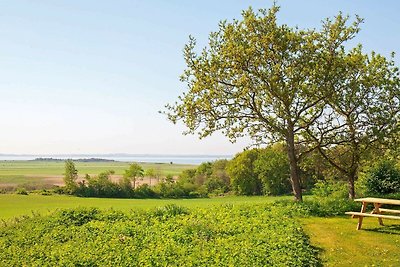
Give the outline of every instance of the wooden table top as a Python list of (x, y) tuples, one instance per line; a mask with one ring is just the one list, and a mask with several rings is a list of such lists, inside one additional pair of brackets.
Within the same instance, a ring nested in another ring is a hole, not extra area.
[(391, 199), (375, 198), (368, 197), (366, 198), (362, 198), (356, 199), (353, 201), (362, 202), (372, 203), (387, 204), (396, 205), (400, 205), (400, 200), (395, 199)]

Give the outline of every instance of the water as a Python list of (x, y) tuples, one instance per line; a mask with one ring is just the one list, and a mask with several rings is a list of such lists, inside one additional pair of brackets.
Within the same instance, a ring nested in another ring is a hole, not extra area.
[(230, 155), (132, 155), (119, 155), (121, 154), (109, 155), (84, 154), (80, 155), (0, 155), (0, 161), (5, 160), (22, 160), (33, 160), (37, 158), (43, 158), (66, 159), (77, 159), (98, 158), (126, 162), (135, 162), (158, 163), (169, 163), (171, 162), (177, 164), (192, 164), (197, 165), (203, 163), (201, 162), (214, 161), (220, 159), (230, 159), (233, 157)]

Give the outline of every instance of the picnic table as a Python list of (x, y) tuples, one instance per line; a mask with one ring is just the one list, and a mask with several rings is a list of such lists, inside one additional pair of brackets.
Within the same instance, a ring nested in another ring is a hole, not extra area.
[[(358, 218), (357, 230), (361, 229), (364, 216), (365, 217), (373, 217), (378, 218), (379, 224), (383, 226), (383, 219), (400, 219), (400, 210), (381, 208), (382, 205), (396, 205), (400, 206), (400, 200), (392, 199), (374, 198), (369, 197), (363, 198), (356, 199), (353, 201), (362, 202), (361, 212), (347, 212), (345, 213), (352, 216), (352, 218)], [(373, 210), (370, 212), (366, 212), (368, 204), (373, 204)], [(392, 214), (396, 215), (387, 215), (387, 213)]]

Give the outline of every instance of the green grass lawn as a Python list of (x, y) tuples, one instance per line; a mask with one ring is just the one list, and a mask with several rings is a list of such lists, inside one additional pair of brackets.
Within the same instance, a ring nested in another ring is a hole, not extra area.
[(118, 199), (96, 198), (84, 198), (62, 195), (56, 195), (46, 196), (34, 194), (25, 195), (7, 194), (0, 194), (0, 219), (8, 219), (13, 217), (32, 214), (32, 211), (42, 213), (46, 213), (58, 209), (80, 207), (95, 207), (103, 209), (107, 209), (112, 208), (117, 210), (146, 209), (162, 206), (169, 204), (175, 204), (187, 207), (205, 207), (214, 205), (230, 203), (234, 204), (253, 203), (259, 203), (272, 202), (278, 199), (291, 199), (291, 196), (279, 197), (267, 197), (263, 196), (255, 197), (235, 196), (227, 197), (192, 199)]
[(352, 219), (349, 215), (344, 217), (324, 218), (317, 218), (315, 217), (302, 219), (301, 221), (306, 232), (310, 237), (312, 244), (321, 250), (320, 255), (325, 266), (400, 266), (400, 222), (393, 220), (384, 220), (385, 226), (379, 226), (378, 222), (376, 218), (364, 218), (362, 230), (356, 231), (357, 219)]

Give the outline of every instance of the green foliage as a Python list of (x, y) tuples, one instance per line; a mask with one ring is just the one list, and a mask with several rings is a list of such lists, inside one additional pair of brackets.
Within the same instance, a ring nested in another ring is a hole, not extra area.
[(115, 173), (111, 170), (101, 173), (97, 176), (93, 177), (86, 175), (85, 180), (87, 184), (84, 182), (80, 184), (78, 189), (76, 193), (78, 196), (93, 197), (123, 197), (121, 191), (121, 187), (117, 184), (112, 182), (110, 176)]
[(69, 194), (73, 194), (77, 189), (77, 186), (78, 172), (73, 161), (69, 159), (65, 161), (65, 170), (64, 177), (65, 191), (69, 193)]
[(244, 151), (236, 155), (229, 163), (227, 167), (228, 174), (230, 175), (231, 181), (231, 185), (233, 189), (237, 194), (242, 195), (257, 195), (261, 193), (261, 181), (256, 174), (254, 168), (254, 163), (257, 159), (259, 153), (256, 149)]
[(142, 167), (139, 164), (135, 163), (130, 164), (130, 165), (128, 170), (125, 170), (124, 177), (126, 179), (130, 179), (133, 183), (133, 188), (135, 188), (137, 179), (144, 176), (144, 171)]
[(179, 184), (180, 183), (189, 183), (194, 184), (195, 182), (196, 170), (194, 169), (188, 169), (183, 171), (182, 172), (179, 176), (178, 179)]
[[(359, 32), (362, 21), (358, 16), (351, 25), (348, 18), (340, 13), (333, 19), (325, 19), (320, 30), (292, 28), (285, 24), (279, 25), (277, 17), (280, 8), (274, 4), (269, 10), (262, 9), (257, 12), (250, 8), (242, 12), (242, 18), (231, 22), (222, 21), (215, 32), (210, 33), (208, 45), (198, 53), (195, 39), (191, 37), (183, 52), (187, 67), (180, 80), (187, 84), (188, 89), (175, 104), (166, 106), (168, 118), (174, 123), (181, 119), (188, 129), (187, 133), (198, 133), (200, 137), (206, 137), (219, 130), (232, 141), (243, 136), (248, 136), (257, 144), (274, 143), (282, 140), (287, 147), (287, 154), (291, 168), (291, 176), (293, 191), (297, 200), (302, 200), (299, 170), (299, 161), (304, 154), (298, 148), (299, 144), (317, 143), (321, 151), (326, 147), (341, 144), (336, 140), (340, 137), (342, 142), (349, 140), (352, 146), (365, 139), (372, 140), (364, 137), (353, 142), (355, 136), (361, 136), (365, 132), (375, 138), (381, 126), (398, 126), (398, 116), (385, 116), (389, 114), (398, 114), (399, 94), (393, 88), (398, 88), (398, 69), (394, 67), (393, 61), (387, 61), (384, 57), (374, 54), (369, 57), (361, 54), (361, 45), (349, 51), (345, 49), (347, 43)], [(386, 112), (375, 114), (374, 110), (384, 110), (387, 106)], [(337, 122), (345, 122), (344, 127), (337, 127)], [(390, 123), (380, 123), (386, 118), (390, 118)], [(353, 158), (358, 161), (359, 152)], [(372, 120), (362, 121), (366, 116)], [(322, 138), (325, 144), (318, 144)], [(248, 188), (242, 193), (249, 194)], [(345, 116), (349, 111), (354, 114)], [(356, 118), (362, 120), (355, 123)], [(349, 172), (356, 171), (356, 167)]]
[(179, 182), (175, 183), (167, 182), (161, 182), (154, 187), (154, 190), (157, 195), (162, 198), (190, 198), (205, 197), (206, 195), (207, 194), (202, 194), (198, 192), (199, 186), (198, 188), (195, 184), (189, 183), (183, 183)]
[(312, 194), (317, 197), (329, 197), (335, 199), (346, 199), (347, 197), (347, 186), (345, 182), (341, 181), (333, 181), (329, 180), (327, 181), (319, 181), (315, 184), (313, 189), (312, 190)]
[(391, 160), (383, 160), (378, 162), (375, 166), (368, 171), (363, 182), (366, 188), (366, 194), (379, 195), (394, 193), (400, 193), (400, 170), (397, 166), (395, 161)]
[(163, 207), (159, 207), (154, 211), (154, 215), (158, 217), (172, 217), (180, 215), (185, 215), (189, 214), (189, 210), (186, 208), (179, 206), (175, 204), (170, 204)]
[(227, 175), (226, 167), (229, 161), (225, 160), (218, 160), (211, 162), (205, 162), (201, 164), (195, 169), (189, 169), (182, 172), (179, 176), (177, 182), (180, 185), (187, 188), (191, 188), (193, 194), (203, 195), (212, 194), (223, 194), (229, 191), (230, 187), (230, 178), (228, 174)]
[(133, 193), (135, 193), (132, 195), (136, 198), (154, 198), (158, 197), (156, 193), (154, 191), (150, 186), (146, 184), (142, 184), (135, 189)]
[(55, 217), (54, 220), (55, 223), (67, 226), (75, 225), (76, 226), (80, 226), (89, 222), (95, 218), (100, 212), (98, 209), (94, 208), (76, 208), (78, 209), (63, 210), (59, 212), (58, 211), (58, 216)]
[(259, 155), (257, 159), (254, 163), (255, 172), (261, 180), (263, 189), (263, 193), (266, 195), (279, 195), (286, 194), (291, 192), (290, 173), (290, 168), (286, 153), (285, 154), (284, 147), (277, 145), (270, 147), (266, 148), (259, 151)]
[(23, 195), (28, 195), (28, 193), (26, 189), (24, 188), (17, 188), (16, 193), (16, 194)]
[(172, 205), (154, 211), (125, 213), (114, 211), (100, 211), (96, 209), (79, 209), (59, 211), (50, 216), (32, 218), (0, 228), (0, 253), (1, 265), (8, 266), (316, 266), (320, 264), (314, 249), (296, 220), (284, 209), (272, 209), (265, 205), (256, 206), (250, 205), (238, 206), (228, 205), (203, 209), (188, 209)]
[(279, 201), (275, 202), (274, 205), (288, 209), (293, 211), (294, 214), (298, 216), (311, 216), (324, 217), (341, 216), (345, 214), (345, 212), (350, 211), (360, 210), (361, 204), (358, 202), (344, 198), (322, 197), (316, 197), (311, 199), (307, 199), (302, 202), (295, 202), (287, 200)]

